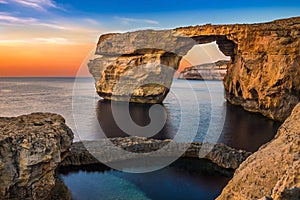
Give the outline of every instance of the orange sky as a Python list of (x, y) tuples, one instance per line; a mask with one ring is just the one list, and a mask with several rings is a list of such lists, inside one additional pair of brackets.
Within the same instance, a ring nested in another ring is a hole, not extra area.
[[(0, 62), (0, 76), (75, 76), (81, 64), (89, 53), (95, 46), (95, 44), (75, 44), (69, 45), (47, 44), (34, 44), (30, 45), (26, 44), (19, 44), (21, 45), (8, 46), (0, 46), (0, 53), (1, 57)], [(88, 71), (84, 74), (88, 75)]]
[[(0, 76), (4, 77), (15, 76), (76, 76), (78, 70), (82, 63), (95, 47), (95, 44), (67, 44), (45, 43), (21, 44), (0, 45), (0, 53), (1, 57), (0, 62)], [(216, 61), (220, 59), (227, 59), (218, 50), (217, 46), (214, 44), (203, 45), (194, 47), (185, 57), (182, 61), (180, 66), (179, 71), (188, 66)], [(82, 76), (90, 76), (86, 66), (84, 66), (85, 72), (80, 74)]]
[[(105, 1), (106, 3), (95, 1), (87, 3), (82, 0), (74, 1), (68, 0), (64, 1), (52, 0), (0, 0), (0, 76), (75, 76), (81, 64), (89, 53), (94, 49), (100, 34), (111, 32), (126, 32), (131, 30), (148, 29), (166, 29), (184, 25), (212, 23), (249, 23), (266, 21), (270, 21), (274, 19), (297, 16), (299, 12), (299, 3), (279, 3), (274, 7), (265, 7), (270, 3), (258, 4), (253, 4), (253, 8), (247, 8), (248, 3), (241, 6), (230, 8), (230, 4), (225, 4), (218, 9), (212, 9), (210, 2), (197, 7), (194, 11), (190, 10), (190, 5), (184, 2), (172, 4), (167, 3), (157, 10), (158, 6), (148, 4), (147, 9), (138, 10), (135, 6), (143, 8), (143, 5), (133, 3), (129, 4), (127, 1), (118, 9), (114, 5), (115, 1)], [(206, 44), (201, 47), (193, 47), (192, 51), (185, 56), (179, 69), (180, 70), (186, 66), (212, 62), (222, 59), (228, 59), (218, 51), (217, 44)], [(81, 75), (90, 76), (85, 65), (85, 72)], [(241, 14), (242, 18), (235, 18)], [(252, 13), (258, 13), (255, 17)]]

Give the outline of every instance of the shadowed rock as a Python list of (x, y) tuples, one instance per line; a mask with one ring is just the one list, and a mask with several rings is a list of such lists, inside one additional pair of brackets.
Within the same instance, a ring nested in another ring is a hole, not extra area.
[(235, 172), (233, 178), (223, 190), (221, 195), (218, 198), (218, 200), (228, 199), (232, 200), (249, 199), (258, 199), (262, 198), (267, 199), (273, 199), (277, 200), (286, 199), (293, 200), (300, 199), (300, 139), (300, 104), (298, 104), (293, 111), (291, 115), (282, 125), (278, 131), (274, 139), (268, 143), (264, 145), (256, 152), (247, 158), (239, 167)]
[[(128, 160), (156, 158), (172, 157), (176, 157), (181, 150), (187, 148), (186, 152), (180, 157), (193, 158), (198, 159), (200, 150), (201, 150), (203, 144), (195, 142), (191, 144), (185, 143), (176, 143), (164, 151), (162, 152), (156, 151), (168, 145), (171, 140), (163, 140), (149, 139), (141, 137), (131, 136), (133, 137), (120, 138), (104, 139), (96, 141), (91, 141), (77, 142), (72, 145), (70, 154), (61, 164), (61, 166), (74, 166), (94, 164), (99, 164), (100, 162), (93, 155), (103, 158), (104, 163), (118, 162)], [(223, 168), (230, 169), (236, 169), (242, 161), (243, 161), (252, 153), (241, 150), (237, 150), (222, 144), (215, 144), (211, 150), (203, 159), (207, 159)], [(116, 146), (133, 153), (128, 156), (121, 153), (117, 154), (113, 153), (114, 149), (110, 148), (112, 143)], [(150, 152), (154, 152), (154, 154), (146, 154)], [(92, 154), (88, 150), (92, 151)]]
[(48, 197), (50, 192), (55, 184), (55, 180), (54, 176), (56, 168), (66, 155), (72, 143), (73, 137), (72, 131), (66, 126), (65, 121), (60, 115), (45, 113), (33, 113), (33, 114), (10, 118), (1, 116), (0, 121), (0, 199), (44, 199)]

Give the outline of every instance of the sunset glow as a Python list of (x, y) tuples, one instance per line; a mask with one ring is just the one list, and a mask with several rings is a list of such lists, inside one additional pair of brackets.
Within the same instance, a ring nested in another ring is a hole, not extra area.
[[(0, 50), (1, 57), (0, 66), (0, 76), (75, 76), (81, 64), (90, 51), (94, 48), (95, 44), (75, 45), (60, 45), (50, 44), (44, 45), (37, 44), (33, 45), (22, 45), (1, 47)], [(86, 73), (85, 75), (87, 76), (90, 74)]]
[[(127, 2), (118, 7), (120, 1), (113, 0), (109, 1), (95, 1), (87, 2), (83, 0), (0, 0), (0, 77), (13, 76), (75, 76), (81, 64), (94, 48), (100, 35), (109, 32), (124, 32), (143, 29), (168, 29), (182, 26), (212, 23), (249, 23), (267, 21), (299, 15), (299, 2), (295, 1), (289, 4), (279, 1), (249, 2), (233, 1), (229, 4), (218, 1), (202, 2), (200, 7), (194, 2), (177, 1), (165, 2), (155, 0), (150, 4), (145, 6), (136, 1)], [(187, 66), (214, 61), (225, 58), (216, 49), (216, 45), (205, 46), (204, 54), (201, 49), (185, 57), (180, 66), (180, 70)], [(84, 76), (90, 76), (86, 69)], [(273, 7), (267, 7), (270, 3)]]

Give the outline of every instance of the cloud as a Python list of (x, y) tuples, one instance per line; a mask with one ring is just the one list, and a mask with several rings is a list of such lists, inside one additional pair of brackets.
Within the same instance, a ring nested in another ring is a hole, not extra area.
[(11, 39), (6, 40), (2, 39), (0, 41), (0, 45), (11, 46), (15, 46), (17, 44), (25, 44), (33, 42), (31, 40)]
[[(33, 9), (44, 11), (48, 10), (47, 9), (47, 8), (51, 8), (62, 9), (52, 0), (10, 0), (13, 2), (22, 6), (29, 7)], [(0, 0), (1, 1), (3, 0)]]
[(8, 1), (4, 0), (0, 0), (0, 4), (8, 4)]
[(0, 41), (0, 45), (11, 46), (26, 44), (51, 44), (66, 45), (70, 45), (75, 44), (77, 43), (73, 42), (66, 38), (58, 37), (40, 37), (38, 38), (17, 39), (9, 39), (5, 40), (1, 39)]
[(1, 22), (12, 23), (26, 24), (28, 23), (37, 22), (37, 20), (33, 18), (21, 18), (9, 15), (9, 14), (4, 12), (0, 12), (0, 24)]
[(129, 18), (121, 17), (115, 17), (116, 19), (121, 21), (121, 23), (128, 25), (131, 23), (144, 23), (154, 25), (159, 25), (159, 22), (154, 20), (146, 19)]
[(99, 22), (97, 20), (89, 18), (84, 18), (83, 21), (90, 23), (88, 24), (99, 25)]
[(74, 43), (65, 38), (59, 37), (52, 37), (50, 38), (34, 38), (34, 40), (40, 43), (58, 44), (72, 44)]
[(16, 26), (17, 25), (36, 26), (40, 26), (49, 28), (53, 29), (64, 30), (69, 29), (65, 27), (58, 24), (43, 22), (35, 18), (30, 18), (13, 16), (8, 13), (4, 12), (0, 12), (0, 24)]
[(96, 22), (88, 19), (89, 22), (87, 24), (87, 18), (76, 18), (67, 20), (63, 18), (54, 18), (50, 21), (36, 18), (25, 17), (15, 16), (11, 13), (4, 12), (0, 12), (0, 27), (3, 27), (0, 30), (0, 45), (9, 46), (28, 44), (46, 44), (69, 45), (80, 44), (93, 43), (101, 32), (108, 32), (100, 27), (100, 24), (97, 25)]

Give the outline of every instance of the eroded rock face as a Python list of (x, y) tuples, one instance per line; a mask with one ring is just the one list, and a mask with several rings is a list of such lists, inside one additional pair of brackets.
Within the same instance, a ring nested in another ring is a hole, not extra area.
[(212, 40), (216, 40), (221, 51), (226, 55), (231, 56), (231, 60), (228, 66), (228, 71), (224, 81), (224, 86), (227, 100), (233, 104), (241, 105), (245, 109), (252, 112), (258, 112), (272, 119), (283, 121), (289, 116), (294, 106), (299, 102), (300, 96), (300, 47), (300, 16), (294, 18), (279, 20), (267, 23), (256, 24), (212, 25), (178, 28), (177, 31), (193, 38), (201, 43)]
[[(154, 152), (162, 148), (172, 140), (162, 140), (150, 139), (142, 137), (130, 136), (132, 137), (118, 138), (104, 139), (96, 141), (91, 141), (77, 142), (72, 145), (71, 151), (69, 155), (61, 164), (61, 166), (75, 166), (93, 164), (97, 164), (100, 162), (92, 155), (91, 155), (87, 149), (92, 149), (89, 147), (92, 147), (94, 153), (97, 152), (100, 154), (105, 154), (105, 163), (109, 163), (122, 161), (130, 159), (138, 159), (144, 157), (147, 159), (150, 156), (154, 156), (158, 158), (169, 157), (177, 156), (180, 149), (184, 149), (188, 146), (187, 151), (181, 156), (187, 158), (199, 158), (199, 152), (203, 144), (195, 142), (191, 144), (185, 143), (176, 143), (162, 153), (143, 155), (138, 153)], [(237, 150), (227, 146), (223, 144), (216, 144), (208, 154), (204, 158), (219, 166), (223, 168), (230, 169), (236, 169), (240, 163), (244, 161), (251, 153), (243, 150)], [(138, 154), (131, 154), (128, 158), (123, 153), (110, 155), (106, 152), (112, 152), (111, 143), (127, 151), (134, 152)]]
[(118, 34), (107, 34), (100, 37), (97, 47), (96, 54), (102, 56), (93, 60), (88, 64), (89, 70), (95, 79), (97, 93), (106, 100), (127, 101), (141, 103), (161, 103), (169, 92), (174, 74), (178, 67), (183, 54), (184, 56), (187, 51), (195, 45), (195, 41), (187, 37), (182, 37), (173, 30), (158, 31), (148, 30)]
[(1, 116), (0, 121), (0, 199), (44, 199), (48, 197), (51, 190), (55, 184), (54, 173), (55, 175), (55, 170), (58, 165), (66, 155), (72, 143), (73, 137), (72, 131), (66, 126), (65, 121), (60, 115), (45, 113), (33, 113), (33, 114), (10, 118)]
[[(161, 64), (162, 57), (157, 55), (158, 50), (171, 53), (173, 56), (169, 57), (168, 62), (170, 68), (177, 69), (180, 59), (195, 45), (216, 41), (221, 51), (226, 55), (231, 57), (224, 83), (226, 95), (226, 99), (231, 103), (243, 106), (247, 111), (258, 112), (270, 118), (281, 121), (287, 118), (290, 114), (293, 107), (299, 102), (300, 96), (300, 68), (299, 64), (300, 60), (299, 53), (300, 39), (300, 17), (296, 17), (288, 19), (278, 20), (269, 23), (253, 24), (215, 25), (209, 25), (178, 28), (173, 30), (159, 31), (139, 31), (121, 34), (114, 34), (102, 35), (99, 40), (96, 53), (104, 56), (91, 62), (89, 68), (96, 81), (96, 87), (99, 94), (105, 98), (110, 99), (111, 91), (113, 86), (124, 73), (119, 72), (125, 69), (140, 66), (137, 64), (133, 64), (137, 59), (152, 58), (139, 63), (158, 63), (152, 67), (157, 69), (157, 64)], [(144, 96), (150, 95), (150, 90), (155, 90), (154, 97), (157, 97), (157, 93), (161, 93), (161, 98), (156, 98), (162, 101), (167, 92), (159, 87), (153, 86), (145, 93), (135, 93), (131, 96), (136, 96), (144, 102), (148, 101)], [(138, 80), (133, 73), (128, 79), (134, 80)], [(163, 81), (167, 83), (171, 82), (168, 75)], [(147, 76), (148, 72), (140, 75)], [(104, 83), (109, 79), (109, 84)], [(165, 73), (162, 69), (160, 73)], [(125, 67), (124, 65), (133, 67)], [(118, 90), (114, 91), (118, 94)]]
[(239, 167), (236, 171), (233, 178), (223, 190), (221, 195), (218, 198), (218, 200), (225, 199), (258, 199), (266, 197), (273, 199), (300, 199), (300, 139), (300, 104), (298, 104), (293, 111), (291, 115), (283, 124), (278, 131), (274, 139), (270, 142), (262, 146), (258, 151), (247, 158)]
[[(98, 94), (105, 99), (119, 101), (124, 101), (140, 103), (161, 103), (168, 93), (171, 86), (173, 76), (176, 70), (172, 69), (177, 67), (181, 58), (173, 54), (162, 51), (158, 51), (156, 52), (148, 53), (140, 55), (123, 55), (118, 57), (110, 56), (105, 56), (94, 60), (89, 63), (89, 69), (95, 78), (96, 84), (96, 89)], [(167, 67), (165, 66), (171, 66), (174, 68)], [(98, 72), (102, 70), (102, 74)], [(104, 66), (99, 68), (98, 66)]]

